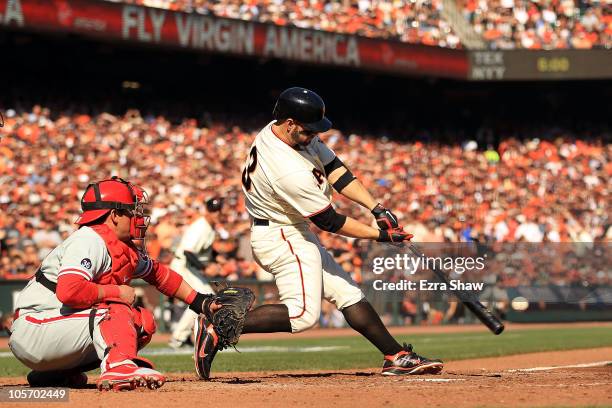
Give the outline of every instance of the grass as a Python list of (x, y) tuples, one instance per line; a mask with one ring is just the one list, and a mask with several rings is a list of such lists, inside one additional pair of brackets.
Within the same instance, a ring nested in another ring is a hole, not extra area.
[[(403, 342), (412, 342), (417, 353), (430, 357), (440, 358), (446, 361), (536, 352), (612, 346), (612, 328), (606, 327), (560, 328), (509, 331), (497, 337), (484, 332), (464, 333), (424, 334), (397, 338)], [(381, 354), (362, 337), (336, 337), (338, 338), (267, 340), (245, 340), (239, 344), (239, 349), (282, 347), (290, 350), (247, 352), (242, 353), (228, 352), (221, 352), (215, 360), (214, 371), (219, 372), (242, 371), (309, 370), (355, 369), (377, 367), (382, 363)], [(188, 372), (194, 370), (191, 355), (147, 355), (147, 352), (166, 345), (154, 345), (144, 350), (142, 354), (156, 363), (158, 369), (164, 372)], [(0, 376), (14, 376), (25, 375), (29, 370), (12, 357), (1, 357), (0, 362)], [(322, 351), (310, 352), (298, 352), (294, 350), (306, 347), (323, 347)]]

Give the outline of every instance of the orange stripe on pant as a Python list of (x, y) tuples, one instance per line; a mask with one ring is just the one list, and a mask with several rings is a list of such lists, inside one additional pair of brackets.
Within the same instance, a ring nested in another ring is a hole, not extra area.
[(291, 252), (295, 257), (297, 261), (300, 274), (301, 283), (302, 291), (302, 295), (303, 305), (301, 313), (298, 315), (288, 317), (291, 319), (301, 318), (304, 314), (306, 310), (306, 300), (304, 282), (303, 273), (301, 264), (300, 260), (298, 256), (294, 251), (290, 242), (286, 238), (284, 234), (282, 227), (281, 229), (281, 234), (282, 238), (288, 245)]

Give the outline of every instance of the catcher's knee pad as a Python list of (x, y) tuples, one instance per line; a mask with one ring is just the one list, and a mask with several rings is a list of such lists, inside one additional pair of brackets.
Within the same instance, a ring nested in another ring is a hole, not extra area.
[(145, 347), (151, 340), (153, 335), (156, 331), (156, 322), (153, 313), (147, 309), (141, 307), (137, 307), (132, 309), (135, 327), (137, 335), (137, 347), (139, 350)]
[(133, 310), (130, 306), (120, 303), (112, 303), (108, 305), (108, 311), (105, 317), (99, 324), (100, 332), (107, 347), (107, 352), (104, 360), (108, 368), (111, 368), (126, 360), (131, 360), (137, 357), (137, 336)]

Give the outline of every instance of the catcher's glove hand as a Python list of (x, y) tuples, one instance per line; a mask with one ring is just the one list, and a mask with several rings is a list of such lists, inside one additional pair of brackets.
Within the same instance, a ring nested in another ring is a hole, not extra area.
[(252, 306), (255, 299), (254, 293), (249, 288), (235, 287), (228, 287), (217, 292), (217, 296), (214, 299), (215, 303), (220, 304), (221, 308), (214, 313), (212, 317), (212, 322), (219, 339), (218, 348), (222, 349), (227, 347), (236, 345), (242, 332), (247, 312)]
[(395, 229), (399, 227), (397, 216), (396, 216), (388, 209), (383, 206), (379, 203), (371, 212), (375, 216), (378, 227), (382, 230)]

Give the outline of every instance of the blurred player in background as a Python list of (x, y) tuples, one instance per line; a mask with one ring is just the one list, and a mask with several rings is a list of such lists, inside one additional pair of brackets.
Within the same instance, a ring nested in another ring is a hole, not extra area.
[[(188, 284), (200, 293), (214, 293), (203, 275), (206, 267), (213, 261), (213, 245), (216, 235), (214, 227), (217, 221), (218, 215), (224, 203), (221, 198), (212, 198), (206, 202), (206, 211), (187, 227), (175, 252), (174, 258), (170, 266), (175, 271), (180, 274)], [(186, 346), (192, 346), (190, 337), (193, 330), (197, 314), (187, 307), (173, 331), (169, 343), (170, 347), (177, 349)]]

